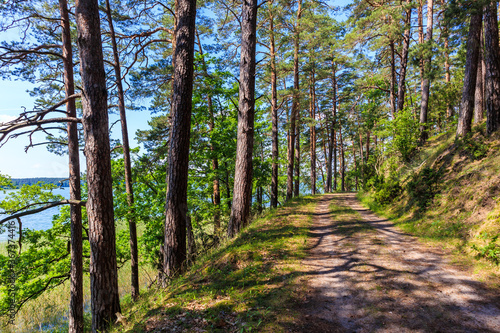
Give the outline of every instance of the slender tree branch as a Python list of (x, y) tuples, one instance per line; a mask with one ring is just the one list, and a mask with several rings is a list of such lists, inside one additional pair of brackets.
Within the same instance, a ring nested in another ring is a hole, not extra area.
[[(13, 214), (7, 217), (0, 220), (0, 225), (8, 221), (13, 219), (17, 219), (24, 216), (35, 214), (42, 211), (55, 207), (62, 205), (72, 204), (77, 205), (85, 205), (86, 201), (67, 199), (69, 200), (64, 200), (55, 202), (41, 203), (31, 204), (24, 207), (14, 212), (12, 212)], [(37, 204), (45, 204), (44, 206), (30, 210), (26, 211), (21, 211), (32, 206)]]

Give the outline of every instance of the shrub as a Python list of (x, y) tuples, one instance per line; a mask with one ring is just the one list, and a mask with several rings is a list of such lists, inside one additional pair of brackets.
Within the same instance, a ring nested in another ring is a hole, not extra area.
[(414, 117), (413, 113), (410, 110), (406, 109), (397, 114), (396, 118), (392, 122), (392, 130), (394, 134), (393, 145), (396, 150), (400, 153), (403, 160), (405, 161), (409, 161), (417, 147), (418, 140), (419, 134), (419, 123)]
[(373, 191), (373, 196), (376, 202), (382, 205), (390, 204), (395, 198), (399, 196), (402, 190), (399, 181), (394, 178), (390, 177), (387, 181), (383, 176), (377, 176), (370, 179), (370, 185)]
[(438, 182), (441, 176), (440, 172), (431, 168), (426, 167), (422, 171), (417, 174), (414, 174), (412, 178), (408, 183), (406, 187), (408, 194), (417, 204), (420, 209), (424, 209), (431, 203), (435, 196), (438, 192)]
[(471, 133), (469, 133), (458, 141), (457, 144), (464, 154), (468, 156), (472, 160), (480, 160), (487, 156), (487, 153), (489, 149), (489, 144), (485, 143), (478, 138), (474, 138)]
[(500, 246), (496, 244), (497, 238), (498, 240), (499, 235), (496, 235), (490, 238), (489, 235), (487, 233), (483, 233), (479, 238), (486, 239), (491, 238), (487, 244), (483, 246), (472, 245), (472, 249), (479, 253), (475, 256), (478, 258), (484, 258), (499, 266), (500, 262)]

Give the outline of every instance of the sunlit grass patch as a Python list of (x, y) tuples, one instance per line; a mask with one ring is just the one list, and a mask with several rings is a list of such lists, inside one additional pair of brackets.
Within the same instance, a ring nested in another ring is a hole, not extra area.
[(224, 242), (220, 247), (199, 258), (196, 264), (183, 276), (175, 280), (165, 289), (150, 292), (142, 297), (139, 302), (126, 307), (124, 313), (127, 318), (127, 323), (114, 329), (116, 331), (140, 332), (155, 328), (182, 329), (191, 330), (200, 329), (213, 332), (249, 331), (270, 332), (280, 332), (285, 331), (298, 320), (298, 312), (291, 306), (303, 291), (304, 285), (299, 281), (303, 268), (300, 263), (306, 254), (309, 227), (312, 221), (312, 213), (319, 197), (297, 198), (282, 208), (272, 211), (255, 221), (241, 232), (234, 240)]

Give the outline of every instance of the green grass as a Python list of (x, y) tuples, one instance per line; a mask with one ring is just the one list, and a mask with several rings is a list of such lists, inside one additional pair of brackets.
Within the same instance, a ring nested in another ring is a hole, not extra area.
[[(487, 148), (486, 153), (478, 159), (472, 157), (464, 150), (462, 141), (455, 141), (454, 135), (449, 133), (433, 138), (422, 148), (412, 161), (399, 169), (399, 179), (404, 189), (410, 179), (424, 168), (428, 166), (441, 174), (437, 185), (437, 192), (425, 208), (417, 207), (418, 198), (412, 198), (406, 189), (389, 205), (381, 205), (376, 202), (370, 193), (357, 193), (363, 204), (378, 214), (390, 219), (404, 231), (440, 247), (453, 254), (453, 260), (464, 268), (475, 272), (480, 278), (493, 284), (500, 284), (500, 265), (482, 256), (478, 249), (493, 248), (491, 240), (497, 241), (495, 249), (500, 248), (500, 244), (494, 237), (500, 234), (500, 175), (497, 170), (500, 163), (500, 135), (496, 134), (489, 137), (484, 136), (481, 126), (474, 128), (472, 140)], [(482, 237), (485, 233), (489, 237)]]
[(289, 306), (302, 294), (304, 285), (300, 280), (303, 270), (300, 263), (306, 254), (309, 227), (312, 221), (312, 212), (319, 197), (298, 198), (283, 208), (271, 211), (266, 215), (256, 220), (233, 240), (224, 242), (220, 247), (199, 258), (197, 262), (186, 274), (176, 279), (165, 289), (152, 289), (137, 302), (126, 304), (124, 308), (125, 323), (114, 328), (114, 331), (141, 332), (152, 327), (167, 327), (172, 331), (175, 327), (192, 330), (196, 327), (213, 332), (224, 332), (230, 330), (245, 332), (257, 331), (262, 332), (279, 332), (286, 331), (297, 322), (298, 312)]

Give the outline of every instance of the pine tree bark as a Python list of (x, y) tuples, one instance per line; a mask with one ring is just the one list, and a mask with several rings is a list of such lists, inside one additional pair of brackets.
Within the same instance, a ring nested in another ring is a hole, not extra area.
[[(405, 24), (406, 26), (403, 37), (403, 44), (401, 56), (400, 67), (401, 67), (400, 72), (398, 85), (397, 111), (402, 111), (404, 107), (406, 88), (406, 73), (408, 61), (409, 47), (411, 39), (411, 19), (412, 9), (411, 7), (406, 10)], [(411, 2), (408, 0), (407, 5)]]
[(480, 37), (482, 22), (482, 11), (480, 11), (471, 15), (467, 44), (466, 65), (465, 70), (463, 92), (460, 107), (457, 131), (457, 136), (463, 136), (470, 132), (473, 113), (475, 91), (479, 53)]
[[(353, 139), (352, 143), (353, 157), (354, 162), (355, 178), (355, 191), (358, 191), (358, 172), (357, 174), (358, 166), (358, 162), (356, 156), (356, 151), (355, 142)], [(362, 157), (362, 154), (361, 155)]]
[(483, 42), (483, 33), (481, 28), (481, 35), (479, 49), (479, 55), (478, 62), (476, 83), (474, 105), (474, 124), (478, 124), (483, 120), (484, 114), (484, 93), (483, 70), (483, 60), (484, 56), (483, 47), (484, 43)]
[(431, 47), (433, 28), (433, 0), (427, 0), (427, 17), (426, 42), (426, 48), (430, 49), (425, 51), (428, 56), (424, 59), (423, 76), (421, 98), (420, 123), (420, 137), (419, 142), (421, 146), (427, 141), (428, 137), (428, 127), (427, 123), (428, 119), (428, 106), (430, 91), (430, 80), (429, 75), (431, 63)]
[(294, 184), (294, 195), (295, 197), (299, 196), (300, 190), (300, 164), (301, 160), (300, 141), (300, 135), (301, 125), (300, 116), (300, 112), (298, 109), (297, 116), (296, 130), (295, 139), (295, 157), (294, 174), (295, 172), (294, 179), (295, 177)]
[(366, 161), (368, 164), (368, 162), (370, 155), (370, 131), (367, 131), (366, 136), (366, 147), (365, 151), (366, 155)]
[(134, 200), (134, 196), (132, 182), (132, 170), (130, 154), (130, 146), (129, 142), (127, 121), (125, 107), (125, 100), (121, 74), (121, 67), (116, 39), (109, 0), (106, 0), (106, 11), (110, 32), (110, 39), (112, 44), (113, 54), (113, 65), (115, 73), (115, 80), (117, 88), (118, 100), (118, 105), (121, 127), (125, 177), (125, 183), (127, 198), (127, 202), (129, 209), (127, 218), (129, 226), (129, 244), (131, 252), (131, 295), (133, 300), (137, 300), (139, 296), (138, 248), (137, 237), (137, 231), (135, 219)]
[(107, 95), (100, 28), (99, 11), (97, 0), (78, 0), (75, 9), (82, 82), (82, 100), (83, 116), (82, 120), (85, 139), (85, 154), (87, 162), (87, 177), (88, 189), (87, 212), (89, 223), (89, 240), (91, 252), (90, 268), (92, 326), (92, 332), (105, 331), (108, 325), (116, 319), (116, 313), (121, 312), (118, 291), (114, 218), (108, 121), (107, 104)]
[[(448, 31), (448, 27), (445, 25), (443, 28), (444, 41), (445, 61), (444, 68), (445, 66), (445, 81), (447, 87), (450, 84), (451, 80), (450, 69), (449, 44)], [(448, 100), (446, 104), (447, 106), (447, 118), (450, 119), (454, 116), (454, 110)]]
[(395, 118), (396, 112), (396, 96), (395, 92), (396, 82), (395, 56), (395, 48), (394, 41), (390, 40), (389, 44), (390, 48), (390, 52), (391, 58), (390, 57), (391, 66), (391, 70), (390, 91), (390, 100), (391, 114), (393, 119)]
[[(418, 18), (418, 36), (419, 46), (423, 45), (424, 41), (424, 37), (423, 16), (423, 0), (418, 0), (417, 14)], [(421, 87), (421, 91), (423, 91), (424, 81), (424, 58), (420, 56), (419, 63), (420, 71)]]
[(189, 156), (193, 82), (193, 71), (196, 11), (196, 0), (179, 0), (177, 7), (177, 24), (175, 32), (174, 75), (172, 105), (172, 123), (169, 152), (168, 178), (166, 201), (166, 208), (164, 254), (163, 276), (170, 279), (183, 271), (186, 258), (187, 199), (187, 191)]
[(486, 103), (487, 133), (490, 134), (496, 131), (500, 128), (500, 58), (499, 35), (498, 29), (497, 6), (497, 2), (493, 2), (486, 6), (485, 7), (485, 33), (484, 37), (485, 47), (485, 54), (484, 54), (486, 78), (485, 79), (485, 97)]
[[(82, 238), (82, 222), (81, 205), (73, 205), (70, 206), (71, 226), (71, 246), (70, 295), (69, 318), (68, 332), (73, 333), (82, 333), (84, 329), (83, 294), (83, 261)], [(62, 49), (64, 72), (64, 82), (66, 98), (70, 96), (74, 95), (74, 86), (73, 55), (71, 39), (71, 32), (67, 0), (59, 0), (59, 5), (61, 18), (62, 36)], [(71, 200), (81, 200), (79, 148), (78, 131), (77, 124), (69, 121), (67, 125), (68, 139), (69, 171), (69, 191)], [(71, 118), (76, 118), (76, 104), (73, 98), (66, 103), (67, 116)]]
[(316, 194), (316, 128), (315, 121), (316, 109), (315, 111), (316, 105), (315, 80), (315, 72), (314, 67), (311, 74), (310, 89), (310, 117), (313, 122), (310, 128), (310, 154), (311, 162), (310, 160), (311, 184), (311, 194)]
[(272, 208), (276, 208), (278, 203), (278, 192), (279, 152), (278, 129), (278, 116), (277, 93), (277, 79), (276, 58), (276, 54), (274, 34), (274, 17), (271, 10), (271, 6), (269, 6), (269, 17), (270, 23), (269, 27), (270, 43), (270, 53), (271, 75), (271, 109), (272, 131), (272, 163), (271, 186), (271, 193), (270, 204)]
[(341, 191), (344, 192), (345, 190), (345, 152), (342, 134), (342, 125), (343, 124), (339, 123), (339, 139), (340, 143), (341, 161)]
[(329, 140), (328, 151), (327, 174), (327, 181), (326, 192), (328, 193), (332, 192), (332, 177), (333, 179), (333, 190), (336, 190), (336, 149), (335, 145), (336, 141), (336, 130), (335, 132), (336, 124), (337, 96), (336, 85), (337, 87), (336, 76), (336, 66), (334, 61), (332, 59), (332, 91), (333, 95), (332, 102), (332, 121), (330, 127)]
[(241, 47), (240, 74), (239, 100), (236, 161), (235, 166), (235, 174), (233, 196), (233, 201), (230, 218), (228, 225), (228, 237), (232, 239), (248, 222), (250, 213), (252, 182), (252, 158), (254, 139), (255, 86), (256, 48), (256, 30), (257, 8), (257, 0), (243, 0), (241, 23), (242, 30)]
[(300, 20), (302, 12), (302, 0), (298, 0), (297, 22), (295, 27), (294, 38), (294, 81), (292, 109), (290, 119), (290, 132), (288, 144), (288, 155), (287, 178), (287, 190), (286, 199), (287, 201), (291, 199), (294, 193), (294, 168), (296, 152), (294, 151), (296, 143), (296, 120), (299, 110), (300, 105), (299, 98), (299, 91), (300, 87), (299, 78), (299, 55), (300, 25)]

